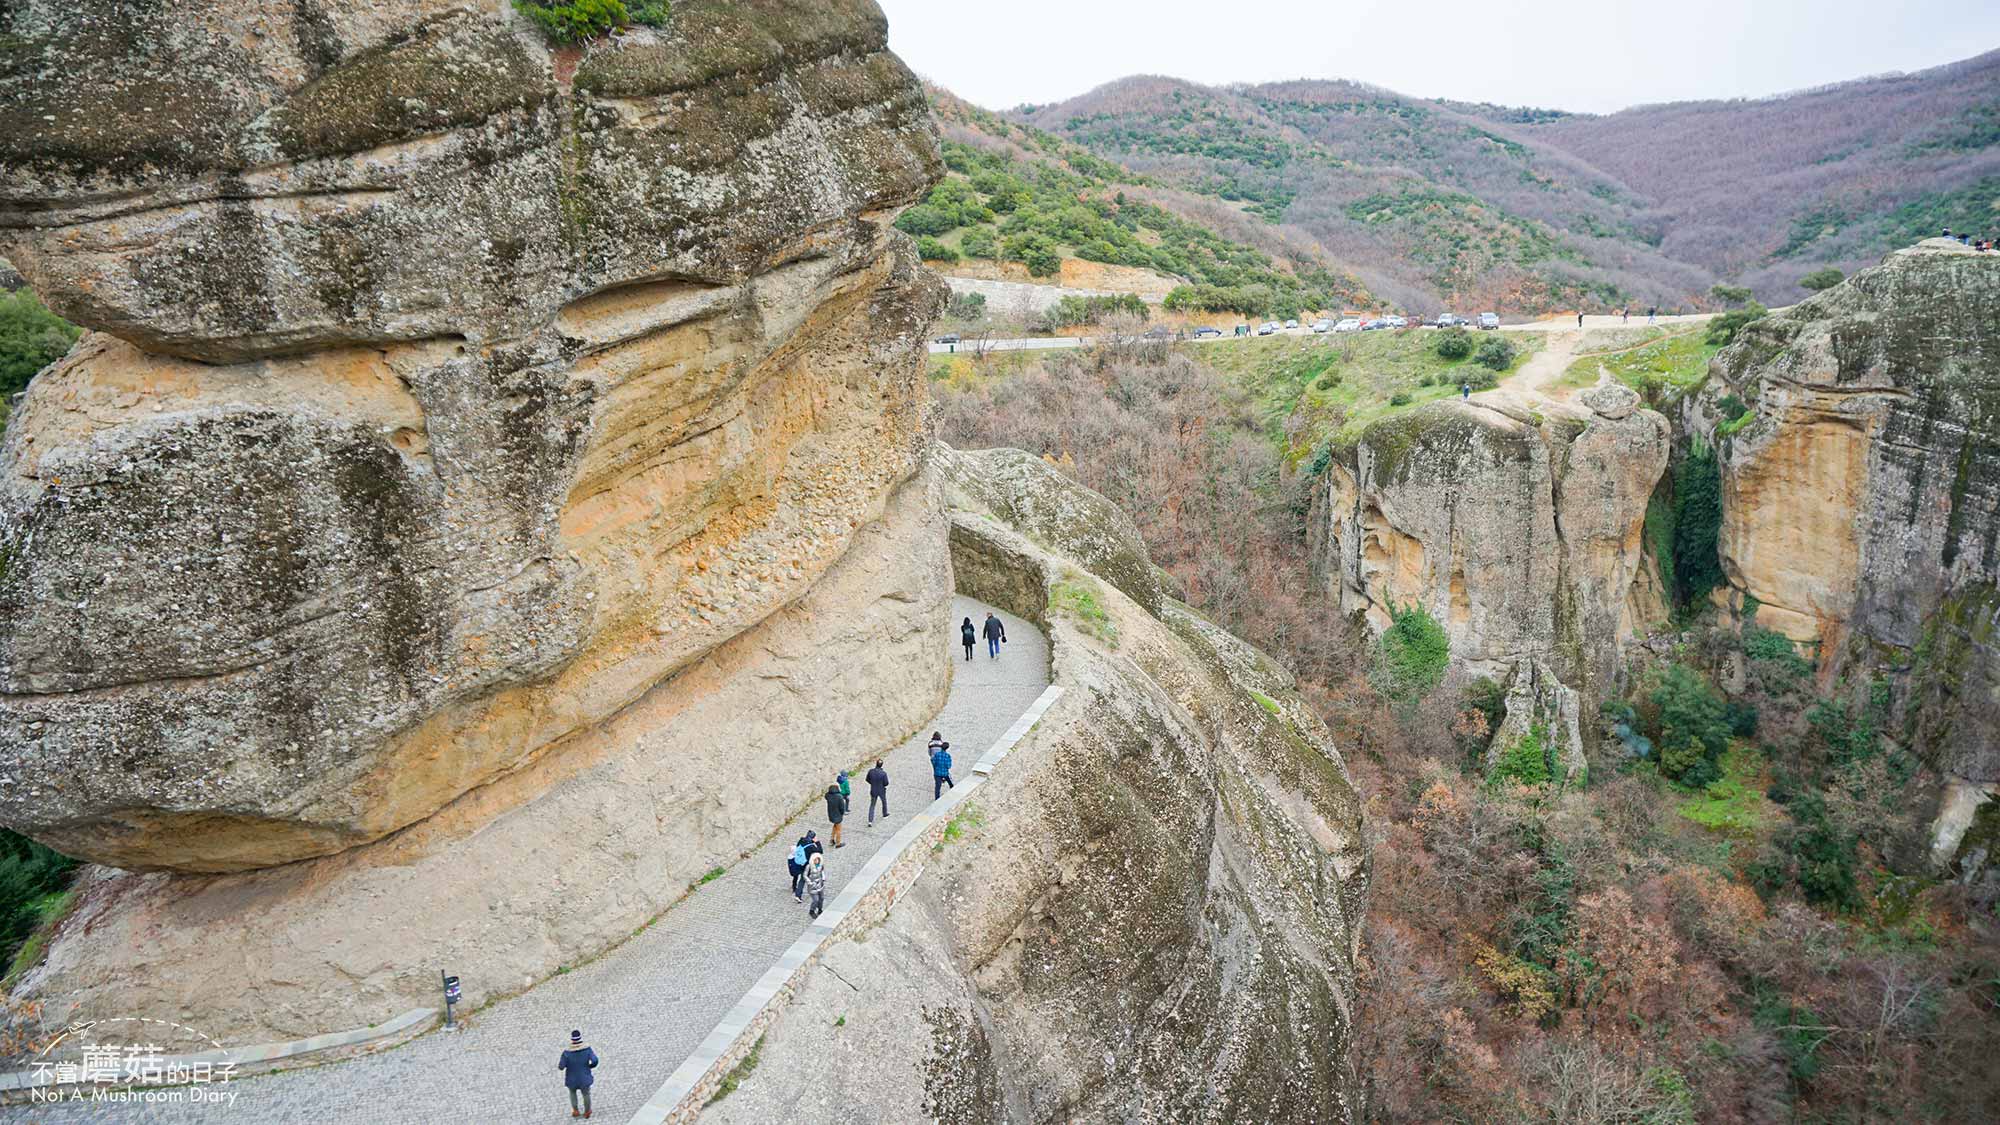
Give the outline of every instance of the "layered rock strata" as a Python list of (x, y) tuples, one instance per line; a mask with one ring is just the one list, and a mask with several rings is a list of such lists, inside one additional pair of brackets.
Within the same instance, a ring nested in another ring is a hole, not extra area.
[[(941, 701), (947, 667), (924, 641), (950, 590), (923, 420), (922, 339), (943, 292), (888, 223), (941, 172), (921, 89), (891, 54), (874, 4), (680, 1), (669, 22), (552, 53), (510, 5), (407, 0), (297, 7), (30, 5), (9, 10), (0, 70), (0, 248), (55, 309), (97, 331), (31, 386), (0, 453), (0, 821), (73, 854), (137, 874), (97, 873), (32, 987), (126, 1013), (167, 1001), (215, 1034), (301, 1034), (381, 1019), (431, 990), (428, 963), (450, 956), (487, 994), (518, 987), (629, 932), (709, 866), (732, 857), (792, 811), (806, 777), (907, 733)], [(549, 885), (565, 851), (618, 868), (586, 909)]]

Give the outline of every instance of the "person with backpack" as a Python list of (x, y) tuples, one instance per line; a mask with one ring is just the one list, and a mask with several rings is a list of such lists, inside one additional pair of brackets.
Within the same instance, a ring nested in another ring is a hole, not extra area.
[(977, 639), (977, 633), (968, 615), (963, 619), (961, 630), (961, 639), (965, 652), (965, 661), (970, 662), (973, 656), (973, 649)]
[(558, 1062), (558, 1069), (563, 1071), (572, 1109), (572, 1117), (591, 1118), (591, 1088), (594, 1082), (594, 1070), (601, 1062), (594, 1050), (584, 1043), (580, 1030), (572, 1029), (568, 1048), (561, 1053)]
[(990, 659), (997, 659), (1000, 652), (1000, 646), (1006, 642), (1006, 637), (1003, 622), (990, 610), (983, 625), (983, 631), (988, 647)]
[(870, 791), (870, 803), (868, 813), (868, 822), (872, 827), (875, 817), (875, 810), (877, 802), (881, 803), (882, 814), (885, 819), (889, 816), (889, 806), (887, 796), (889, 778), (882, 761), (878, 760), (866, 776)]
[(796, 843), (788, 859), (788, 869), (791, 875), (790, 886), (796, 900), (802, 901), (803, 878), (805, 870), (814, 856), (822, 854), (824, 849), (817, 840), (815, 832), (808, 830)]
[(829, 785), (824, 795), (826, 803), (827, 815), (831, 825), (831, 838), (833, 847), (840, 848), (845, 846), (841, 839), (842, 823), (847, 807), (847, 801), (841, 792), (839, 782)]
[(934, 776), (934, 800), (938, 798), (946, 787), (956, 788), (949, 774), (952, 766), (952, 759), (949, 753), (949, 743), (938, 739), (935, 734), (930, 758)]
[(814, 855), (809, 862), (804, 877), (804, 885), (808, 902), (808, 919), (817, 919), (824, 910), (824, 900), (826, 885), (826, 880), (823, 855)]
[(851, 797), (851, 782), (847, 771), (839, 771), (837, 778), (837, 782), (843, 802), (844, 812), (851, 811), (852, 802)]

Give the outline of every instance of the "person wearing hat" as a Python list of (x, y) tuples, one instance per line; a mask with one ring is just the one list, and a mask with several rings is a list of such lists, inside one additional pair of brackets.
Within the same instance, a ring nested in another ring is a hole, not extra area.
[(839, 771), (837, 778), (837, 782), (843, 801), (845, 811), (851, 811), (852, 804), (851, 791), (851, 783), (848, 771)]
[(788, 856), (788, 870), (790, 877), (790, 888), (796, 900), (802, 901), (802, 882), (805, 869), (812, 856), (823, 853), (824, 847), (817, 841), (815, 831), (809, 830), (795, 842), (794, 848)]
[(572, 1030), (568, 1048), (562, 1052), (557, 1067), (564, 1072), (564, 1081), (569, 1093), (573, 1117), (591, 1118), (591, 1088), (594, 1082), (594, 1070), (599, 1064), (599, 1059), (593, 1049), (584, 1043), (580, 1030)]
[(809, 919), (817, 919), (824, 910), (824, 901), (826, 886), (826, 880), (823, 855), (815, 854), (811, 858), (804, 874), (804, 886), (809, 903), (808, 908)]

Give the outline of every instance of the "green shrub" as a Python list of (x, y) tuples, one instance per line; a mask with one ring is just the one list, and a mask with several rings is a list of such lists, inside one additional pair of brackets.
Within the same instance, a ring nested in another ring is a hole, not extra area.
[(960, 238), (960, 251), (966, 258), (995, 259), (999, 253), (998, 241), (991, 228), (980, 226), (968, 229)]
[(1539, 724), (1528, 734), (1503, 747), (1489, 778), (1490, 782), (1514, 781), (1524, 785), (1535, 786), (1547, 784), (1553, 776), (1549, 765), (1545, 731)]
[(12, 831), (0, 829), (0, 965), (8, 965), (39, 926), (61, 909), (77, 862)]
[(1760, 670), (1775, 673), (1782, 681), (1793, 682), (1811, 673), (1813, 664), (1800, 656), (1795, 644), (1782, 634), (1753, 625), (1744, 627), (1742, 635), (1742, 646), (1746, 657), (1760, 666)]
[(539, 27), (546, 38), (554, 42), (572, 44), (605, 35), (616, 29), (635, 23), (657, 26), (665, 23), (669, 14), (669, 4), (664, 0), (642, 0), (629, 7), (623, 0), (568, 0), (564, 3), (545, 0), (515, 0), (515, 7)]
[(1717, 401), (1717, 408), (1723, 418), (1728, 421), (1733, 421), (1744, 416), (1749, 410), (1748, 406), (1739, 398), (1733, 394), (1727, 394)]
[(922, 260), (955, 263), (961, 258), (958, 252), (933, 237), (924, 236), (917, 239), (917, 249)]
[(1817, 292), (1839, 285), (1844, 279), (1844, 273), (1837, 268), (1827, 267), (1807, 274), (1799, 279), (1799, 285), (1807, 290)]
[(1003, 256), (1009, 260), (1019, 261), (1026, 265), (1031, 275), (1038, 277), (1052, 276), (1060, 270), (1061, 257), (1054, 244), (1044, 235), (1031, 233), (1009, 237), (1003, 244)]
[(1712, 449), (1697, 439), (1674, 473), (1673, 556), (1676, 605), (1684, 607), (1703, 601), (1722, 580), (1718, 546), (1721, 515), (1719, 468)]
[(1397, 391), (1390, 396), (1389, 405), (1394, 406), (1399, 406), (1408, 405), (1412, 400), (1410, 393), (1405, 391)]
[(1743, 307), (1730, 310), (1714, 318), (1709, 322), (1705, 338), (1706, 342), (1712, 345), (1726, 345), (1732, 342), (1742, 328), (1767, 316), (1767, 310), (1760, 304), (1753, 301)]
[(1434, 352), (1441, 358), (1458, 361), (1473, 353), (1473, 338), (1469, 332), (1461, 328), (1453, 327), (1437, 333), (1433, 345)]
[(1476, 368), (1468, 370), (1462, 369), (1462, 383), (1475, 391), (1492, 389), (1498, 385), (1498, 373), (1494, 370), (1483, 368)]
[(1051, 616), (1059, 614), (1075, 619), (1081, 629), (1113, 648), (1118, 647), (1119, 635), (1115, 623), (1097, 601), (1095, 582), (1077, 572), (1071, 571), (1051, 587), (1048, 609)]
[(0, 293), (0, 396), (11, 395), (24, 389), (35, 374), (64, 356), (82, 331), (49, 311), (31, 290), (24, 288), (17, 291)]
[(1498, 335), (1493, 335), (1485, 338), (1478, 346), (1474, 354), (1474, 362), (1496, 372), (1506, 370), (1512, 363), (1515, 356), (1515, 348), (1511, 342)]
[(1648, 698), (1658, 717), (1655, 741), (1660, 748), (1661, 773), (1690, 788), (1702, 788), (1722, 776), (1718, 763), (1729, 741), (1730, 725), (1722, 696), (1697, 672), (1681, 663), (1670, 663), (1661, 671)]
[(1377, 642), (1377, 663), (1380, 685), (1385, 694), (1400, 701), (1412, 701), (1424, 697), (1442, 680), (1449, 663), (1449, 640), (1439, 623), (1419, 605), (1391, 606), (1391, 625)]
[(1711, 288), (1710, 294), (1727, 305), (1740, 305), (1752, 300), (1753, 292), (1750, 288), (1718, 283)]

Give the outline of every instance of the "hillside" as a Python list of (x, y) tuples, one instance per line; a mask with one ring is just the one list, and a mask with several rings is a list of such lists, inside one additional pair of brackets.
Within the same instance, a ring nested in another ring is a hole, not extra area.
[(1159, 76), (1126, 78), (1056, 105), (1020, 108), (1010, 119), (1057, 135), (1163, 185), (1215, 196), (1291, 237), (1320, 244), (1376, 291), (1414, 309), (1492, 307), (1517, 313), (1625, 304), (1700, 307), (1711, 284), (1745, 282), (1772, 304), (1795, 301), (1799, 276), (1828, 264), (1850, 271), (1940, 225), (1990, 222), (2000, 173), (2000, 53), (1916, 74), (1867, 80), (1771, 99), (1646, 107), (1606, 116), (1421, 99), (1349, 82), (1303, 81), (1213, 89)]
[(928, 92), (939, 127), (947, 175), (924, 202), (906, 211), (896, 225), (916, 238), (924, 260), (949, 275), (1069, 284), (1086, 277), (1102, 288), (1166, 298), (1169, 308), (1263, 316), (1372, 305), (1374, 299), (1356, 276), (1340, 268), (1316, 241), (1247, 214), (1226, 200), (1174, 188), (1037, 128), (1007, 121), (933, 87)]

